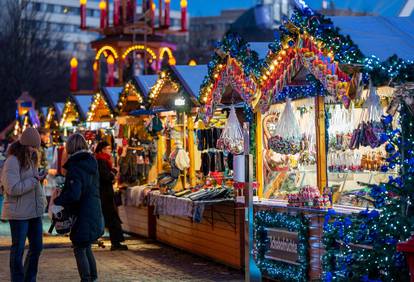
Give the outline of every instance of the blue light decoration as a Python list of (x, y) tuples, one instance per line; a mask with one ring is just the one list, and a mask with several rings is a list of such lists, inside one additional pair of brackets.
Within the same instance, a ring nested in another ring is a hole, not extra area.
[(328, 93), (323, 86), (312, 74), (308, 74), (306, 78), (306, 85), (298, 86), (285, 86), (282, 91), (273, 96), (272, 102), (275, 103), (286, 101), (287, 97), (293, 100), (298, 99), (311, 97), (322, 96), (327, 96)]
[(388, 182), (375, 185), (367, 185), (374, 209), (362, 211), (358, 214), (348, 216), (338, 215), (333, 211), (328, 212), (325, 218), (323, 233), (323, 241), (326, 252), (322, 258), (323, 274), (324, 281), (409, 281), (409, 275), (405, 257), (402, 253), (396, 251), (396, 244), (409, 238), (412, 230), (414, 230), (414, 216), (412, 203), (414, 198), (414, 184), (412, 166), (414, 162), (414, 117), (407, 109), (407, 105), (401, 104), (400, 121), (401, 129), (392, 129), (392, 116), (384, 116), (382, 121), (387, 130), (382, 138), (387, 139), (386, 148), (388, 155), (387, 164), (380, 169), (384, 172), (398, 167), (399, 173), (397, 177), (390, 176)]

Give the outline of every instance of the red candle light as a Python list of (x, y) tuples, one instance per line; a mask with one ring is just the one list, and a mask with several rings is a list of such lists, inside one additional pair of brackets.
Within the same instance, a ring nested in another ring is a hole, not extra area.
[(75, 92), (73, 91), (77, 91), (77, 72), (78, 62), (76, 58), (74, 57), (73, 57), (70, 62), (70, 91)]
[(164, 25), (167, 27), (169, 27), (171, 23), (170, 18), (170, 4), (171, 0), (165, 0), (165, 4), (164, 21)]
[(107, 77), (107, 86), (114, 86), (114, 65), (115, 61), (113, 56), (111, 55), (109, 55), (107, 59), (107, 66), (108, 70)]
[(114, 5), (113, 18), (113, 24), (116, 26), (118, 26), (120, 22), (120, 0), (113, 0)]
[(106, 28), (107, 21), (106, 16), (107, 18), (107, 4), (105, 0), (101, 0), (99, 4), (100, 14), (100, 28), (102, 29)]
[(155, 20), (155, 15), (156, 5), (153, 1), (151, 4), (151, 14), (150, 12), (151, 20), (151, 27), (154, 32)]
[(186, 25), (187, 27), (187, 20), (186, 22), (187, 16), (187, 0), (182, 0), (180, 1), (181, 11), (181, 31), (185, 31), (187, 30)]
[(95, 61), (93, 64), (93, 89), (97, 89), (98, 87), (98, 61)]
[(84, 30), (85, 28), (86, 30), (86, 8), (87, 0), (80, 0), (80, 28)]

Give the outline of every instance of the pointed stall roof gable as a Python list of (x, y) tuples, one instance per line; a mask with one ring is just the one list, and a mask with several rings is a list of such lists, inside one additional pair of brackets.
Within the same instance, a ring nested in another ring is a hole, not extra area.
[(176, 66), (172, 66), (172, 69), (180, 81), (184, 88), (187, 93), (191, 95), (198, 100), (200, 87), (204, 79), (207, 74), (208, 68), (207, 70), (207, 65), (198, 65), (194, 66), (182, 65), (178, 65)]
[(41, 107), (41, 112), (44, 117), (46, 117), (47, 116), (49, 107)]
[(123, 89), (122, 87), (103, 87), (102, 89), (105, 96), (110, 106), (112, 111), (115, 110), (119, 100), (120, 95)]
[(136, 83), (141, 93), (146, 97), (148, 97), (148, 96), (152, 86), (153, 87), (156, 82), (158, 78), (158, 75), (140, 75), (134, 77)]
[(60, 103), (54, 103), (54, 108), (55, 106), (56, 113), (59, 119), (60, 119), (64, 109), (65, 103), (64, 103), (58, 102)]
[(91, 105), (93, 97), (93, 95), (87, 94), (75, 94), (77, 95), (72, 95), (79, 109), (83, 120), (86, 120), (87, 114), (89, 110), (89, 106)]

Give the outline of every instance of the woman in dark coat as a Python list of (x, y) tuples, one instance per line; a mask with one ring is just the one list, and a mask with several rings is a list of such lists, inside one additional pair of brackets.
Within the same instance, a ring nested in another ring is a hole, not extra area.
[(91, 244), (104, 234), (104, 225), (99, 192), (99, 178), (97, 162), (93, 156), (88, 150), (88, 146), (83, 136), (79, 134), (73, 134), (68, 139), (66, 146), (66, 151), (69, 157), (67, 161), (63, 166), (66, 171), (66, 175), (65, 184), (60, 195), (55, 199), (54, 203), (64, 207), (69, 213), (73, 214), (77, 217), (70, 233), (70, 238), (73, 244), (75, 256), (79, 273), (82, 281), (93, 281), (97, 280), (97, 274), (96, 263), (91, 248)]
[(113, 184), (115, 177), (116, 171), (113, 167), (111, 159), (111, 147), (108, 142), (102, 140), (97, 146), (95, 150), (95, 154), (98, 164), (100, 180), (100, 193), (105, 224), (109, 231), (111, 243), (111, 250), (128, 250), (127, 246), (120, 243), (125, 240), (123, 235), (120, 218), (118, 214), (114, 200), (114, 193)]

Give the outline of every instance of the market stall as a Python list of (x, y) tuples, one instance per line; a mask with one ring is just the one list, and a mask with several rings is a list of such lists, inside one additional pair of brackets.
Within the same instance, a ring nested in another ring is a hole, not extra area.
[[(156, 159), (154, 155), (153, 137), (149, 134), (145, 125), (153, 113), (145, 109), (147, 101), (148, 93), (158, 77), (157, 75), (141, 75), (135, 77), (130, 81), (126, 83), (120, 95), (117, 107), (116, 127), (115, 141), (121, 149), (117, 155), (120, 169), (120, 177), (118, 181), (118, 187), (123, 193), (123, 198), (122, 205), (118, 206), (118, 211), (123, 223), (123, 231), (155, 239), (155, 217), (153, 213), (153, 207), (148, 204), (148, 193), (155, 187), (150, 184), (155, 183), (157, 175)], [(128, 161), (131, 159), (137, 159), (137, 161)], [(134, 171), (138, 173), (130, 174)]]
[[(255, 142), (263, 144), (262, 155), (257, 157), (259, 171), (257, 177), (262, 179), (260, 198), (255, 207), (255, 225), (256, 263), (265, 277), (283, 281), (304, 281), (316, 279), (347, 281), (351, 279), (384, 279), (392, 282), (399, 268), (406, 275), (403, 256), (394, 250), (396, 242), (407, 239), (409, 231), (397, 233), (382, 231), (399, 227), (406, 231), (407, 213), (403, 211), (395, 212), (395, 207), (403, 204), (405, 195), (392, 187), (397, 180), (398, 185), (407, 185), (412, 182), (400, 182), (401, 171), (397, 159), (406, 150), (391, 135), (404, 136), (404, 131), (409, 130), (389, 114), (390, 101), (395, 97), (399, 85), (412, 78), (409, 74), (412, 64), (396, 57), (387, 58), (405, 48), (393, 45), (386, 53), (380, 46), (399, 33), (387, 34), (388, 27), (383, 26), (375, 17), (363, 20), (365, 25), (371, 26), (369, 35), (363, 35), (347, 27), (355, 25), (350, 22), (361, 20), (340, 18), (330, 20), (302, 5), (281, 28), (281, 40), (269, 46), (270, 51), (263, 64), (259, 65), (261, 94), (257, 109), (262, 131)], [(345, 30), (344, 34), (330, 28), (336, 24)], [(409, 121), (406, 111), (401, 106), (401, 114)], [(377, 58), (365, 57), (371, 54), (379, 55), (384, 62)], [(381, 240), (390, 240), (388, 245), (378, 245)], [(392, 209), (396, 222), (389, 221)], [(401, 158), (407, 161), (413, 157), (409, 154)], [(371, 49), (364, 44), (369, 36)], [(397, 19), (392, 19), (396, 27), (400, 26)], [(393, 106), (396, 113), (399, 106)], [(378, 260), (373, 263), (373, 256)]]

